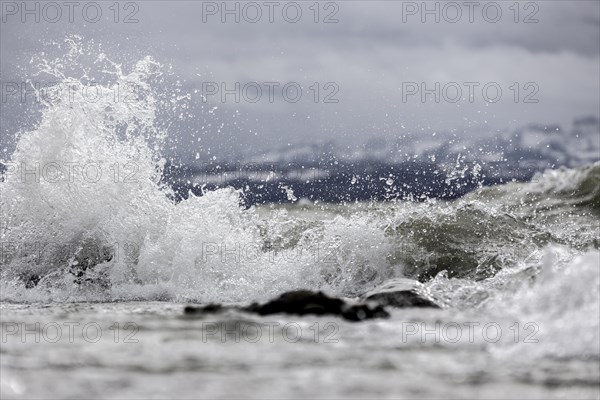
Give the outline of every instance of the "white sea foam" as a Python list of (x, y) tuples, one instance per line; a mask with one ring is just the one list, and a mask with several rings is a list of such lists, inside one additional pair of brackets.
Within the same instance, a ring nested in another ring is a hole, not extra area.
[[(224, 188), (176, 203), (169, 188), (161, 183), (164, 142), (169, 133), (161, 119), (161, 107), (177, 108), (184, 95), (167, 96), (155, 85), (165, 68), (148, 56), (126, 70), (101, 52), (93, 58), (104, 79), (94, 85), (103, 95), (91, 102), (80, 90), (71, 97), (46, 100), (38, 125), (18, 136), (16, 148), (8, 161), (1, 188), (2, 236), (3, 251), (1, 299), (15, 302), (99, 300), (103, 301), (153, 299), (241, 302), (264, 298), (298, 287), (328, 290), (337, 294), (352, 296), (389, 278), (406, 274), (423, 279), (437, 275), (438, 294), (456, 306), (480, 304), (489, 294), (478, 297), (473, 294), (515, 285), (497, 285), (501, 277), (517, 276), (524, 270), (529, 278), (548, 267), (530, 256), (553, 242), (569, 247), (571, 258), (599, 246), (595, 231), (600, 163), (581, 170), (549, 171), (527, 184), (510, 184), (494, 188), (483, 188), (451, 204), (442, 202), (375, 204), (325, 210), (307, 206), (303, 212), (283, 209), (263, 210), (240, 208), (238, 191)], [(80, 38), (68, 38), (66, 56), (55, 60), (36, 60), (41, 74), (57, 79), (65, 86), (86, 87), (91, 79), (88, 73), (74, 74), (79, 58), (87, 54)], [(449, 293), (458, 286), (468, 301)], [(587, 255), (577, 263), (594, 264), (593, 256)], [(493, 276), (498, 269), (502, 271), (496, 281), (480, 281)], [(126, 89), (126, 93), (115, 102), (115, 92)], [(590, 279), (571, 275), (579, 284)]]

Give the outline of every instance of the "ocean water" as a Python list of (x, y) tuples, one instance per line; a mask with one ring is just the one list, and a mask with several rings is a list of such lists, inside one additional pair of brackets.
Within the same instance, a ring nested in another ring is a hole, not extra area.
[[(166, 107), (171, 114), (184, 113), (186, 94), (175, 91), (166, 95), (159, 89), (166, 69), (148, 56), (126, 70), (101, 53), (92, 54), (102, 68), (101, 95), (93, 102), (76, 90), (68, 100), (60, 96), (45, 101), (35, 128), (17, 133), (15, 151), (5, 160), (0, 192), (2, 258), (0, 269), (0, 310), (2, 333), (0, 365), (2, 398), (281, 398), (314, 397), (599, 398), (600, 390), (600, 162), (574, 169), (559, 168), (536, 174), (530, 182), (482, 187), (457, 200), (349, 204), (242, 207), (238, 190), (220, 189), (176, 203), (169, 187), (160, 182), (168, 130), (162, 116)], [(354, 323), (331, 317), (256, 316), (233, 312), (192, 318), (183, 314), (185, 304), (214, 302), (238, 304), (267, 300), (285, 291), (304, 287), (352, 300), (364, 292), (396, 276), (420, 280), (443, 307), (435, 310), (411, 309), (391, 310), (391, 318)], [(67, 86), (85, 86), (88, 76), (75, 74), (79, 57), (90, 55), (76, 39), (68, 39), (64, 58), (35, 60), (36, 69)], [(114, 101), (114, 94), (125, 88), (129, 101)]]

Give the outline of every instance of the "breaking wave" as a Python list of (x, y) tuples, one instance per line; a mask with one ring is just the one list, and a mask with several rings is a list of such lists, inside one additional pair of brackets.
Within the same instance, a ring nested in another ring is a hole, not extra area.
[[(100, 52), (93, 55), (93, 65), (102, 72), (102, 79), (93, 82), (94, 100), (84, 90), (69, 90), (70, 96), (44, 96), (39, 124), (16, 137), (15, 151), (4, 161), (0, 203), (2, 218), (1, 300), (15, 302), (157, 300), (238, 302), (260, 299), (296, 288), (324, 289), (343, 296), (354, 296), (391, 277), (408, 276), (426, 282), (436, 295), (454, 307), (483, 307), (515, 293), (526, 303), (540, 304), (555, 291), (580, 301), (597, 310), (598, 295), (600, 192), (600, 162), (580, 169), (553, 169), (535, 176), (531, 182), (483, 187), (455, 201), (368, 203), (343, 206), (262, 207), (246, 209), (240, 206), (240, 193), (232, 189), (215, 190), (177, 203), (170, 188), (161, 182), (168, 125), (166, 114), (175, 118), (184, 107), (186, 94), (158, 92), (165, 68), (148, 56), (127, 69)], [(67, 39), (68, 54), (54, 60), (37, 60), (39, 74), (58, 81), (62, 88), (90, 88), (88, 70), (78, 75), (72, 71), (86, 53), (79, 39)], [(549, 262), (547, 254), (559, 252), (561, 260)], [(569, 288), (568, 279), (586, 288)], [(584, 289), (589, 297), (576, 297)]]

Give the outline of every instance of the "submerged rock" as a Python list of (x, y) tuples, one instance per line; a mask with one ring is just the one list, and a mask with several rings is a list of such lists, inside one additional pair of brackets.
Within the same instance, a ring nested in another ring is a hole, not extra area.
[(427, 308), (441, 308), (422, 283), (414, 280), (402, 278), (397, 278), (385, 282), (381, 285), (370, 291), (362, 295), (360, 298), (366, 301), (374, 301), (383, 306), (388, 306), (398, 308), (420, 307)]
[(235, 307), (229, 306), (225, 306), (218, 304), (212, 304), (212, 303), (205, 306), (186, 306), (184, 309), (184, 314), (198, 314), (213, 313), (217, 313), (225, 311), (229, 309), (235, 309)]
[(34, 272), (28, 271), (21, 273), (18, 277), (25, 285), (25, 289), (33, 289), (42, 281), (64, 270), (74, 277), (73, 282), (80, 286), (92, 285), (107, 289), (111, 288), (111, 283), (106, 270), (102, 268), (102, 264), (111, 262), (115, 256), (115, 249), (109, 246), (104, 245), (98, 240), (89, 238), (80, 242), (72, 242), (62, 246), (57, 246), (58, 250), (51, 248), (43, 254), (46, 256), (41, 264), (48, 265), (48, 267)]
[(281, 313), (300, 315), (305, 315), (309, 314), (318, 315), (339, 315), (346, 319), (354, 321), (358, 321), (366, 319), (386, 317), (390, 315), (380, 306), (371, 306), (367, 304), (358, 304), (352, 305), (341, 299), (328, 296), (321, 292), (315, 292), (307, 290), (298, 290), (285, 293), (274, 299), (264, 304), (260, 305), (255, 303), (246, 308), (246, 311), (254, 312), (260, 315), (267, 315)]
[(99, 240), (90, 239), (85, 240), (77, 249), (77, 252), (73, 255), (69, 265), (69, 273), (76, 277), (72, 282), (80, 285), (85, 284), (98, 284), (102, 287), (106, 288), (110, 287), (110, 282), (106, 277), (95, 274), (95, 266), (112, 261), (114, 257), (114, 249), (110, 247), (102, 245)]
[(424, 285), (414, 280), (400, 278), (388, 281), (376, 288), (360, 296), (360, 302), (354, 304), (343, 299), (329, 296), (319, 291), (297, 290), (284, 293), (265, 303), (254, 303), (247, 306), (227, 306), (219, 304), (210, 304), (202, 306), (189, 306), (184, 309), (184, 313), (190, 315), (198, 315), (224, 312), (230, 310), (234, 310), (252, 313), (260, 315), (285, 314), (300, 315), (335, 315), (350, 321), (358, 321), (376, 318), (387, 318), (389, 315), (384, 306), (399, 308), (418, 307), (441, 308), (428, 292)]
[(282, 314), (305, 315), (336, 315), (351, 321), (358, 321), (375, 318), (387, 318), (389, 315), (381, 305), (359, 304), (351, 304), (342, 299), (328, 296), (321, 292), (316, 292), (308, 290), (299, 290), (284, 293), (278, 297), (263, 304), (254, 303), (246, 307), (224, 306), (217, 304), (211, 304), (199, 307), (189, 306), (184, 309), (184, 314), (197, 314), (221, 312), (232, 309), (263, 315)]
[(25, 280), (25, 288), (28, 289), (34, 288), (38, 284), (41, 279), (40, 275), (34, 274), (33, 274), (21, 279)]

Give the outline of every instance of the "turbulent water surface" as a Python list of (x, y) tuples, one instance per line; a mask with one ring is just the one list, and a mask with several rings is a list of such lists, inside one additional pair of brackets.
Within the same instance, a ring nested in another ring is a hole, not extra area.
[[(600, 372), (600, 226), (600, 162), (574, 169), (556, 169), (537, 174), (530, 182), (482, 187), (457, 200), (322, 205), (240, 207), (240, 194), (232, 189), (220, 189), (176, 203), (169, 188), (160, 182), (166, 131), (159, 122), (159, 107), (177, 107), (178, 98), (165, 100), (156, 94), (151, 84), (162, 78), (161, 66), (148, 57), (138, 62), (128, 73), (101, 54), (96, 61), (106, 67), (105, 95), (95, 102), (60, 99), (46, 103), (35, 129), (18, 134), (16, 149), (8, 159), (0, 187), (2, 257), (0, 292), (2, 324), (1, 398), (72, 397), (144, 398), (253, 397), (418, 397), (599, 397)], [(268, 299), (290, 289), (308, 288), (351, 299), (393, 277), (420, 279), (443, 308), (392, 310), (390, 319), (353, 323), (325, 317), (258, 317), (237, 313), (193, 318), (182, 316), (185, 303), (223, 302), (241, 304)], [(40, 61), (41, 71), (67, 83), (82, 83), (61, 68), (83, 51), (72, 42), (66, 60)], [(114, 103), (115, 86), (128, 87), (135, 101)], [(39, 165), (38, 174), (26, 173)]]

